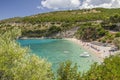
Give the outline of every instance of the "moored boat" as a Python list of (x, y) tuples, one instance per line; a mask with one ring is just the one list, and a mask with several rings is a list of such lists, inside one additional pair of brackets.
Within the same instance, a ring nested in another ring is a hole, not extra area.
[(87, 52), (82, 53), (84, 54), (80, 54), (80, 57), (89, 57), (91, 55)]

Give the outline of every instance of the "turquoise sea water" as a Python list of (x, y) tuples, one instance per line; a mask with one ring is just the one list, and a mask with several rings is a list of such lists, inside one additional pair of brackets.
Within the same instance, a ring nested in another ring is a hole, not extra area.
[(18, 41), (21, 45), (23, 47), (29, 47), (31, 49), (32, 53), (33, 53), (41, 57), (46, 59), (50, 62), (52, 63), (52, 68), (55, 72), (56, 71), (60, 63), (66, 61), (66, 60), (70, 60), (74, 63), (77, 63), (80, 71), (85, 71), (89, 69), (91, 64), (95, 62), (95, 61), (99, 61), (94, 55), (90, 54), (90, 57), (80, 57), (80, 53), (81, 55), (84, 51), (85, 52), (87, 51), (81, 48), (83, 47), (79, 46), (79, 45), (67, 40), (57, 39), (29, 39), (25, 40), (18, 40)]

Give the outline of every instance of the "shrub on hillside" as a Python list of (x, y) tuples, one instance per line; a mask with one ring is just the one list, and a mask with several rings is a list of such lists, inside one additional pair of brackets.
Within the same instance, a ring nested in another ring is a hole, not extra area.
[(77, 38), (78, 38), (85, 41), (91, 41), (92, 39), (92, 41), (102, 37), (106, 34), (106, 32), (100, 25), (96, 25), (88, 24), (86, 26), (86, 24), (82, 26), (80, 26), (80, 27), (76, 34)]
[(119, 32), (115, 34), (115, 37), (120, 37), (120, 32)]

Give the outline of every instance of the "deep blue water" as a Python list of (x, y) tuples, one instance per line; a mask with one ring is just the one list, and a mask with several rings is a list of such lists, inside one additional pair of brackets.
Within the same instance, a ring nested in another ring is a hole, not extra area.
[(59, 39), (29, 39), (25, 40), (17, 40), (21, 45), (23, 47), (29, 47), (31, 49), (32, 53), (37, 55), (48, 60), (48, 61), (52, 63), (52, 68), (55, 72), (59, 66), (60, 63), (65, 61), (68, 60), (72, 61), (73, 63), (77, 63), (80, 71), (85, 71), (89, 69), (91, 64), (92, 64), (96, 61), (98, 61), (98, 60), (94, 55), (90, 54), (92, 56), (88, 57), (84, 58), (85, 57), (80, 57), (80, 53), (81, 54), (84, 52), (88, 52), (85, 50), (80, 46), (79, 45), (67, 40)]

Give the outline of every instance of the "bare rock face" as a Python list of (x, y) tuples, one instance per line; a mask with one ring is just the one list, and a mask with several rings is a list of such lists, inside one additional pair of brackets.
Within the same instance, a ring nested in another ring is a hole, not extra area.
[(72, 28), (72, 29), (60, 32), (59, 32), (55, 34), (50, 35), (49, 38), (73, 38), (75, 33), (76, 33), (79, 28), (80, 27), (76, 27)]

